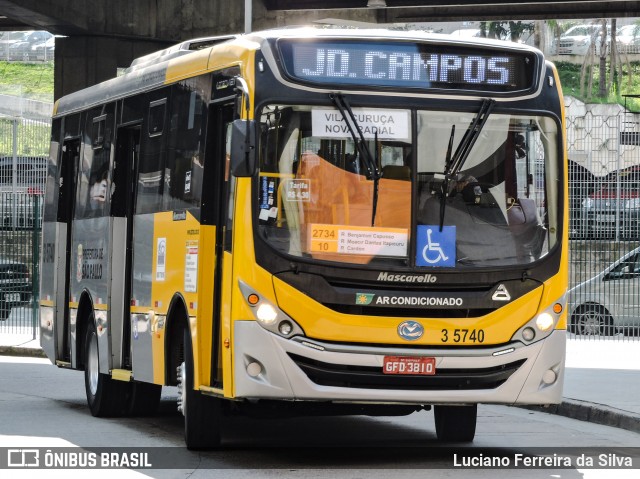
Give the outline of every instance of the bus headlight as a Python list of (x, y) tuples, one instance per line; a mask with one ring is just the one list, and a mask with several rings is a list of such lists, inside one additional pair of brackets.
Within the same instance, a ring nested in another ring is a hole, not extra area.
[(552, 328), (555, 322), (555, 320), (552, 315), (547, 312), (542, 312), (536, 319), (536, 326), (540, 331), (545, 332)]
[(262, 303), (257, 307), (256, 314), (256, 318), (261, 322), (267, 325), (273, 324), (277, 318), (277, 312), (273, 306), (267, 303)]
[(533, 318), (519, 328), (512, 337), (512, 341), (519, 341), (528, 344), (545, 338), (551, 334), (565, 309), (566, 297), (563, 296)]
[(533, 328), (529, 327), (523, 329), (522, 334), (523, 339), (527, 341), (532, 341), (535, 337), (535, 332)]
[(305, 336), (304, 331), (296, 322), (274, 304), (243, 282), (239, 280), (239, 286), (246, 303), (250, 308), (257, 323), (265, 329), (282, 337), (290, 338), (294, 336)]
[(285, 320), (284, 320), (279, 323), (278, 328), (279, 332), (284, 336), (286, 336), (290, 335), (293, 329), (292, 325), (289, 321)]

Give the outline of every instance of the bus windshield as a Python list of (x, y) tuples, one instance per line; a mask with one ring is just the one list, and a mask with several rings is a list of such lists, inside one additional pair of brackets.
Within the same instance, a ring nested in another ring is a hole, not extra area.
[(542, 259), (558, 241), (560, 165), (557, 122), (548, 116), (492, 113), (474, 135), (474, 141), (461, 163), (452, 171), (447, 164), (467, 135), (478, 113), (399, 109), (353, 108), (353, 115), (345, 116), (336, 108), (312, 106), (268, 105), (261, 112), (260, 172), (257, 203), (260, 237), (282, 254), (314, 260), (380, 266), (463, 268), (525, 265)]

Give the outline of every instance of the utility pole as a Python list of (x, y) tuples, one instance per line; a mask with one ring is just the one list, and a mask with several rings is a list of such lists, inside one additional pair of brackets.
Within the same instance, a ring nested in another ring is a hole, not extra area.
[(250, 33), (252, 28), (252, 0), (245, 0), (245, 33)]

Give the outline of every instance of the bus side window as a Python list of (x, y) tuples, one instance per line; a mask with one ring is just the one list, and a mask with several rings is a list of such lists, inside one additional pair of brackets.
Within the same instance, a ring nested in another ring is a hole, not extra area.
[(165, 129), (167, 98), (149, 102), (149, 112), (145, 119), (146, 125), (142, 130), (146, 132), (141, 140), (141, 150), (137, 181), (136, 214), (154, 213), (160, 211), (162, 206), (162, 196), (164, 181), (164, 174), (166, 151), (164, 147), (165, 136), (163, 133)]
[(166, 99), (167, 98), (151, 102), (149, 107), (148, 124), (148, 133), (150, 137), (162, 135), (164, 129), (164, 125), (166, 105)]
[(202, 191), (204, 146), (203, 135), (203, 119), (206, 114), (206, 105), (196, 90), (195, 81), (186, 81), (173, 87), (172, 91), (168, 137), (168, 153), (165, 170), (165, 187), (163, 193), (163, 210), (167, 211), (179, 209), (194, 208), (199, 207)]
[(113, 115), (107, 115), (102, 109), (99, 116), (88, 115), (86, 125), (85, 148), (80, 164), (80, 175), (78, 188), (76, 213), (75, 217), (79, 219), (105, 216), (108, 212), (109, 194), (109, 169), (111, 138), (111, 128), (109, 119)]

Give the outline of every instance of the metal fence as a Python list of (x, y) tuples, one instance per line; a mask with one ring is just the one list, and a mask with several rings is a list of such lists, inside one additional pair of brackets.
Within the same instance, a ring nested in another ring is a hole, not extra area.
[(39, 282), (39, 267), (43, 197), (46, 174), (50, 124), (47, 120), (6, 117), (0, 117), (0, 334), (20, 335), (26, 338), (36, 339), (38, 332), (37, 310)]
[(570, 281), (569, 306), (569, 330), (579, 338), (614, 337), (618, 339), (632, 339), (640, 337), (640, 214), (640, 114), (628, 111), (617, 105), (586, 105), (574, 99), (567, 98), (567, 145), (569, 161), (570, 227)]
[[(41, 229), (40, 225), (41, 195), (18, 193), (13, 195), (13, 199), (17, 200), (31, 218), (30, 224), (22, 226), (14, 225), (1, 227), (0, 244), (0, 250), (3, 254), (0, 258), (0, 332), (20, 334), (30, 334), (34, 340), (37, 334), (37, 307), (38, 301), (40, 242)], [(0, 208), (7, 206), (11, 210), (15, 205), (0, 204)]]

